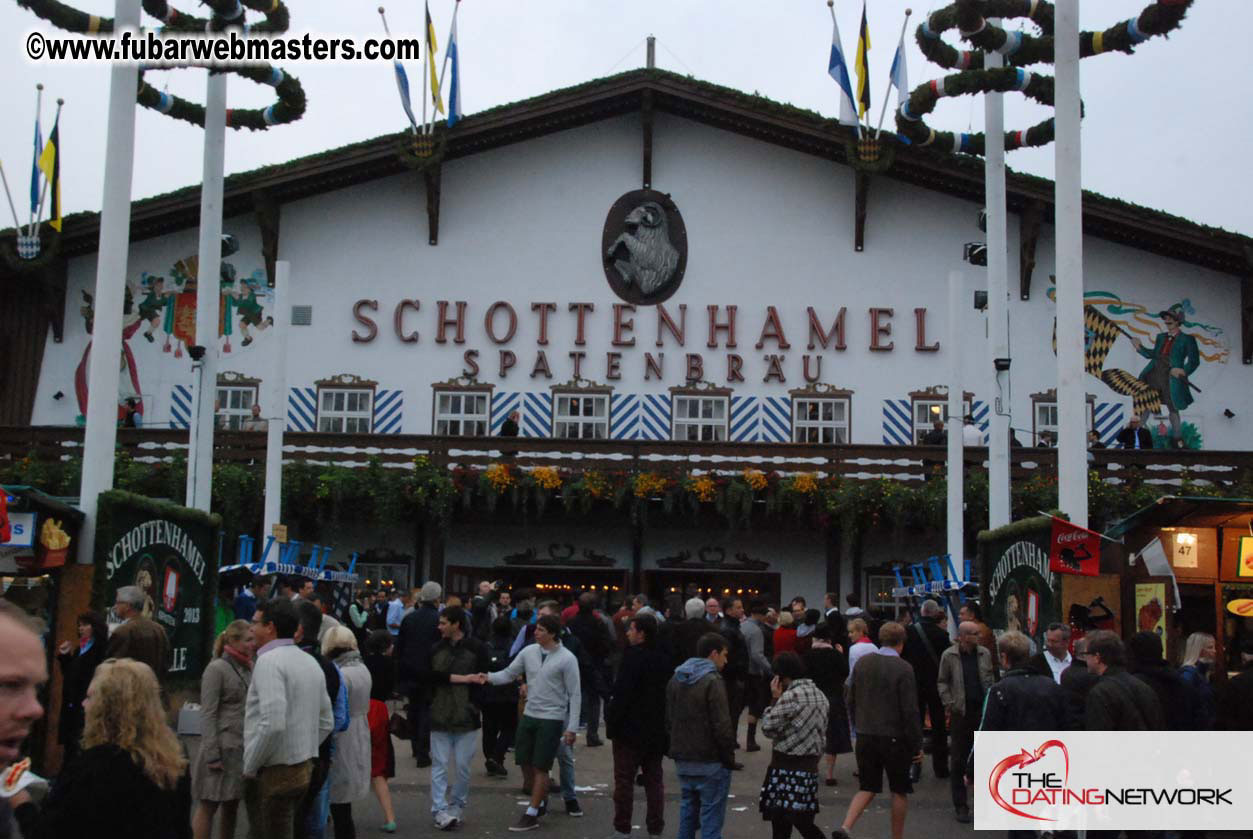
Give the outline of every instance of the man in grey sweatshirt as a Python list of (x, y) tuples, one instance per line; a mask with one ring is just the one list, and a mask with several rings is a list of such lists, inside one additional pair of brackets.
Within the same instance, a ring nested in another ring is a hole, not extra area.
[(507, 684), (524, 675), (527, 683), (527, 700), (516, 732), (515, 755), (531, 793), (530, 804), (517, 823), (508, 828), (512, 832), (529, 831), (538, 827), (542, 804), (547, 801), (548, 775), (562, 740), (569, 746), (575, 742), (581, 700), (578, 662), (576, 657), (560, 643), (561, 625), (557, 616), (543, 615), (537, 622), (534, 636), (536, 643), (525, 647), (505, 669), (489, 674), (479, 674), (480, 683), (499, 685)]

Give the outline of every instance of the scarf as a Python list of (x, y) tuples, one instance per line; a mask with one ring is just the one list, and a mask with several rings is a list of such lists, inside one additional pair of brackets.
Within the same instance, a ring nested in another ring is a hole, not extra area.
[(251, 669), (253, 665), (251, 657), (229, 645), (224, 645), (223, 652), (246, 669)]
[(86, 654), (92, 647), (94, 643), (94, 637), (89, 637), (84, 640), (80, 639), (80, 649), (79, 654), (82, 655)]

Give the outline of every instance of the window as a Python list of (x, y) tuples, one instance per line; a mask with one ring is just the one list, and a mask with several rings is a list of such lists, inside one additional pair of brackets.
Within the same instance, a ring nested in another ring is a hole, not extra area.
[(872, 574), (867, 576), (867, 611), (877, 610), (894, 618), (899, 614), (901, 603), (892, 596), (891, 591), (898, 585), (895, 577), (891, 575), (876, 575)]
[(598, 394), (554, 393), (553, 437), (571, 439), (607, 439), (609, 435), (609, 394)]
[[(1034, 443), (1038, 443), (1042, 433), (1050, 432), (1055, 445), (1059, 428), (1059, 415), (1055, 389), (1051, 389), (1042, 393), (1032, 394)], [(1090, 431), (1094, 429), (1095, 396), (1088, 395), (1086, 402), (1086, 430)]]
[[(932, 430), (934, 422), (938, 420), (948, 426), (948, 403), (947, 388), (933, 387), (923, 391), (911, 393), (913, 442), (920, 445), (923, 437)], [(968, 392), (963, 394), (963, 418), (971, 415), (973, 394)], [(962, 418), (958, 418), (956, 423), (960, 426)]]
[(450, 391), (438, 389), (435, 393), (435, 410), (434, 433), (443, 436), (487, 436), (490, 416), (490, 391), (482, 390)]
[(243, 386), (218, 386), (216, 390), (216, 415), (218, 419), (218, 427), (227, 430), (240, 430), (244, 422), (250, 419), (252, 406), (256, 402), (257, 388), (254, 384)]
[(849, 442), (849, 398), (819, 398), (799, 397), (793, 399), (793, 442), (809, 443), (842, 444)]
[(371, 429), (373, 394), (372, 390), (360, 389), (333, 388), (321, 390), (319, 394), (318, 427), (319, 432), (342, 433), (370, 433)]
[(725, 441), (727, 437), (728, 396), (674, 395), (672, 406), (673, 439), (680, 441)]

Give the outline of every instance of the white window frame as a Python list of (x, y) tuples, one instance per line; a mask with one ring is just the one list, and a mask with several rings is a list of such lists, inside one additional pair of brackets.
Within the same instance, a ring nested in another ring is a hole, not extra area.
[[(934, 416), (930, 408), (938, 405), (940, 409), (940, 417), (947, 429), (949, 425), (947, 397), (942, 398), (915, 398), (911, 400), (911, 418), (914, 444), (921, 444), (922, 437), (933, 429)], [(971, 400), (963, 399), (963, 416), (970, 416), (972, 409)], [(926, 407), (927, 411), (920, 420), (918, 407)]]
[[(368, 434), (372, 432), (374, 397), (374, 390), (370, 388), (336, 387), (320, 387), (317, 396), (317, 431), (323, 433)], [(355, 410), (348, 407), (353, 397), (357, 398), (358, 406)], [(333, 402), (329, 407), (325, 404), (328, 398)], [(363, 397), (365, 404), (364, 409), (359, 406)], [(334, 403), (342, 400), (342, 405), (338, 408)]]
[[(823, 444), (847, 444), (851, 436), (851, 399), (846, 396), (797, 396), (792, 398), (792, 442)], [(835, 409), (838, 405), (843, 411), (843, 419), (835, 419)], [(808, 417), (810, 407), (816, 410), (818, 415), (816, 419)], [(827, 408), (831, 408), (831, 419), (821, 416)]]
[[(223, 383), (217, 385), (215, 390), (216, 416), (218, 420), (218, 427), (224, 430), (241, 430), (244, 423), (251, 419), (251, 407), (258, 402), (259, 388), (254, 384), (241, 384)], [(246, 401), (246, 405), (234, 406), (230, 404), (232, 396), (239, 396), (241, 403)]]
[(888, 592), (897, 586), (895, 576), (888, 574), (881, 574), (869, 573), (866, 579), (866, 603), (865, 608), (867, 612), (877, 609), (882, 613), (888, 614), (894, 617), (898, 615), (902, 604), (889, 594), (886, 599), (874, 599), (881, 589)]
[(574, 391), (554, 391), (552, 395), (553, 403), (552, 437), (560, 439), (610, 439), (610, 393), (590, 393)]
[[(726, 442), (729, 438), (729, 396), (721, 394), (685, 393), (676, 393), (672, 395), (671, 410), (672, 440), (687, 442)], [(692, 417), (693, 404), (696, 415)]]
[(445, 389), (434, 390), (434, 402), (433, 433), (438, 436), (467, 437), (485, 437), (489, 435), (491, 423), (491, 391), (482, 389)]
[[(1032, 405), (1034, 441), (1038, 443), (1040, 435), (1046, 431), (1050, 432), (1054, 441), (1058, 440), (1059, 422), (1047, 423), (1041, 423), (1040, 418), (1041, 409), (1050, 410), (1056, 415), (1059, 404), (1054, 400), (1034, 400)], [(1094, 431), (1094, 407), (1093, 400), (1085, 400), (1086, 426), (1086, 431)]]

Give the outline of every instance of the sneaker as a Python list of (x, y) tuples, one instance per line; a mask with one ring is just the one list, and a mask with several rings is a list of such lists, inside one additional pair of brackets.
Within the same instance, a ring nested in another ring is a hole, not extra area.
[(505, 777), (509, 774), (502, 763), (490, 759), (485, 761), (485, 767), (487, 775), (494, 777)]
[(599, 747), (604, 745), (603, 740), (597, 735), (587, 735), (585, 742), (586, 747)]
[(573, 817), (581, 817), (585, 814), (577, 800), (568, 800), (564, 802), (567, 815)]
[(835, 827), (831, 834), (831, 839), (851, 839), (850, 834), (841, 827)]
[(424, 757), (422, 756), (415, 757), (416, 768), (429, 768), (431, 765), (431, 760), (429, 756)]
[(458, 821), (446, 811), (442, 811), (435, 814), (434, 819), (434, 823), (437, 829), (444, 831), (452, 829)]
[(537, 816), (530, 815), (524, 812), (520, 817), (516, 824), (512, 825), (507, 829), (511, 832), (521, 832), (533, 830), (539, 828), (539, 820)]
[(972, 817), (968, 808), (969, 807), (958, 807), (955, 814), (955, 819), (958, 823), (967, 824), (972, 823)]

